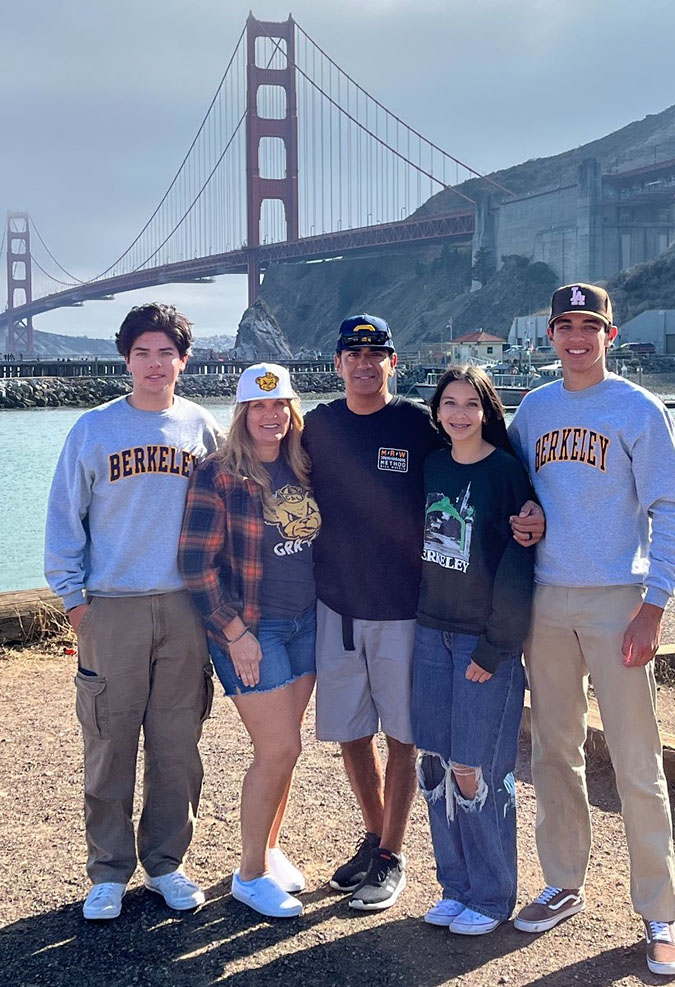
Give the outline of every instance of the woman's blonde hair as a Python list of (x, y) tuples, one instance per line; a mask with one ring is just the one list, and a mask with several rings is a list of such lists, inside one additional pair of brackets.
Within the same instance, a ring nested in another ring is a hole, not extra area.
[[(235, 475), (248, 477), (261, 487), (264, 505), (273, 511), (275, 505), (269, 475), (257, 455), (254, 441), (248, 430), (247, 423), (247, 413), (249, 402), (243, 402), (236, 405), (231, 425), (222, 449), (218, 454), (226, 469)], [(286, 399), (290, 410), (290, 424), (288, 432), (281, 442), (280, 452), (301, 485), (308, 489), (310, 485), (310, 461), (301, 444), (301, 437), (304, 423), (299, 401), (295, 399)]]

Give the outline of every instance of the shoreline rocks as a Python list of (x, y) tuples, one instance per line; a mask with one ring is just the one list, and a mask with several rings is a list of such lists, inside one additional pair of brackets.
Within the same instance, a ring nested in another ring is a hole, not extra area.
[[(94, 407), (130, 392), (132, 388), (131, 378), (126, 375), (119, 377), (70, 377), (0, 378), (0, 410), (64, 407)], [(233, 400), (236, 390), (237, 374), (192, 374), (186, 373), (179, 378), (176, 389), (177, 393), (190, 399), (201, 400)], [(323, 373), (307, 372), (292, 374), (293, 384), (299, 394), (317, 397), (343, 392), (343, 383), (335, 372)], [(675, 374), (643, 374), (643, 385), (657, 395), (675, 395)], [(424, 371), (420, 366), (398, 372), (398, 393), (406, 397), (415, 381), (424, 379)]]
[[(53, 377), (0, 379), (0, 409), (5, 410), (59, 407), (94, 407), (130, 392), (132, 388), (131, 377), (97, 377), (63, 378)], [(233, 399), (236, 391), (237, 375), (216, 374), (210, 375), (198, 375), (184, 374), (178, 382), (175, 392), (189, 399)], [(295, 388), (301, 394), (332, 394), (342, 390), (342, 383), (335, 373), (302, 373), (292, 375)]]

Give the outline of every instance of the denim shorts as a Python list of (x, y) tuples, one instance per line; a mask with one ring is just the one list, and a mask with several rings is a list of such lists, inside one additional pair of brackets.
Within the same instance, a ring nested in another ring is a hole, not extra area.
[(225, 695), (231, 696), (243, 694), (269, 692), (290, 684), (302, 676), (315, 673), (316, 610), (314, 605), (297, 617), (279, 618), (261, 618), (257, 636), (262, 652), (262, 657), (259, 668), (260, 680), (256, 686), (245, 686), (236, 673), (228, 652), (222, 650), (209, 638), (209, 649), (216, 673), (223, 687)]

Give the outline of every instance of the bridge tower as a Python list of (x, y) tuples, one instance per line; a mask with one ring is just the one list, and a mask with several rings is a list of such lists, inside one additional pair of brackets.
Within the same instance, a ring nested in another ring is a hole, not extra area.
[[(295, 23), (291, 15), (283, 22), (258, 21), (250, 13), (247, 22), (247, 101), (246, 124), (248, 291), (249, 306), (254, 302), (258, 294), (260, 282), (260, 265), (257, 248), (260, 244), (260, 226), (262, 203), (268, 199), (281, 199), (285, 210), (287, 241), (298, 240), (298, 156), (297, 111), (295, 68)], [(284, 143), (286, 155), (285, 177), (281, 178), (264, 178), (260, 176), (259, 160), (260, 140), (264, 137), (280, 138)], [(265, 118), (258, 115), (258, 90), (261, 85), (281, 87), (286, 93), (286, 116), (280, 119)], [(256, 63), (256, 40), (259, 36), (285, 42), (286, 51), (280, 46), (279, 53), (285, 56), (285, 68), (267, 68)]]
[(9, 354), (32, 354), (34, 350), (34, 341), (32, 316), (14, 320), (13, 315), (14, 308), (32, 301), (32, 277), (30, 239), (30, 219), (28, 213), (16, 212), (8, 212), (7, 217), (6, 242), (7, 252), (7, 295), (8, 323), (6, 349)]

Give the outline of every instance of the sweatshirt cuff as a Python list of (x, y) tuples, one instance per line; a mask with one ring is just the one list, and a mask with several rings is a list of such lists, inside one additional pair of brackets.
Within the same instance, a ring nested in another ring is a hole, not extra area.
[(225, 642), (227, 639), (225, 629), (230, 622), (236, 617), (240, 615), (239, 611), (233, 607), (222, 606), (212, 613), (206, 621), (206, 625), (209, 632), (214, 638), (219, 639)]
[(664, 590), (658, 587), (647, 587), (646, 595), (643, 601), (659, 607), (665, 609), (671, 596)]
[(72, 591), (67, 594), (62, 596), (63, 606), (66, 611), (78, 606), (86, 604), (87, 601), (84, 588)]
[(501, 662), (513, 658), (515, 652), (498, 648), (490, 644), (484, 635), (481, 635), (472, 656), (472, 660), (487, 672), (493, 673)]

